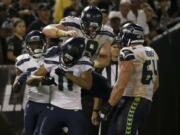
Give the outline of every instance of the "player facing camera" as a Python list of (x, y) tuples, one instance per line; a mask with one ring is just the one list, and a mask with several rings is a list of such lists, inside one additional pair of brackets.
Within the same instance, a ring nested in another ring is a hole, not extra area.
[(44, 54), (46, 47), (46, 40), (44, 34), (40, 31), (34, 30), (36, 31), (31, 31), (31, 32), (27, 34), (25, 41), (26, 42), (27, 50), (28, 50), (30, 55), (31, 55), (35, 58), (39, 58), (40, 57)]
[(85, 8), (82, 13), (81, 18), (81, 25), (82, 31), (88, 38), (92, 38), (92, 39), (96, 37), (97, 34), (100, 30), (102, 26), (102, 14), (99, 8), (98, 8), (94, 6), (89, 6)]

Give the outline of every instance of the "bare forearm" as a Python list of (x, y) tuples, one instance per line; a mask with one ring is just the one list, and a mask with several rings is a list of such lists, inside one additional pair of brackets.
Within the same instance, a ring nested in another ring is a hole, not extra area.
[(65, 34), (64, 28), (62, 26), (55, 24), (51, 24), (43, 28), (42, 32), (47, 36), (50, 37), (60, 37), (60, 35), (58, 35), (58, 30), (62, 32), (61, 35), (64, 31)]
[(158, 76), (156, 81), (155, 81), (153, 89), (153, 93), (155, 93), (157, 90), (159, 86), (159, 76)]
[(118, 86), (115, 86), (112, 91), (110, 97), (108, 101), (112, 106), (115, 106), (119, 101), (123, 94), (124, 90), (125, 89), (121, 88), (119, 90)]
[(98, 98), (99, 97), (94, 97), (94, 100), (93, 109), (97, 110), (96, 109), (98, 110), (102, 102), (102, 99)]
[(17, 76), (15, 80), (16, 81), (14, 81), (12, 89), (13, 89), (13, 92), (17, 93), (21, 90), (22, 86), (20, 85), (19, 84), (17, 78)]

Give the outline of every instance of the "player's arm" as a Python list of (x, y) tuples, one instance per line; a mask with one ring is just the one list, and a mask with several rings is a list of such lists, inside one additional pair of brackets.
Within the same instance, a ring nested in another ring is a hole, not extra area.
[(31, 73), (31, 74), (28, 78), (26, 82), (29, 86), (30, 85), (34, 82), (37, 82), (42, 81), (43, 78), (48, 72), (44, 66), (45, 65), (41, 65), (39, 69)]
[(90, 90), (92, 86), (92, 76), (91, 71), (92, 73), (91, 68), (90, 70), (82, 72), (78, 78), (78, 76), (74, 76), (74, 75), (67, 72), (63, 75), (68, 79), (72, 81), (76, 84), (80, 86), (82, 88), (87, 89), (85, 90)]
[(16, 68), (16, 77), (14, 81), (12, 89), (14, 90), (12, 91), (16, 93), (19, 92), (21, 90), (22, 86), (20, 85), (18, 80), (19, 76), (22, 72), (20, 69)]
[(155, 93), (157, 90), (159, 86), (159, 75), (157, 75), (157, 77), (154, 83), (153, 93)]
[(98, 119), (99, 115), (98, 117), (98, 112), (102, 102), (102, 99), (97, 97), (94, 97), (93, 101), (94, 101), (93, 105), (93, 109), (91, 119), (92, 124), (96, 126), (99, 125), (99, 120)]
[(133, 61), (131, 60), (129, 61), (121, 61), (121, 64), (118, 66), (120, 67), (119, 72), (120, 70), (117, 81), (116, 82), (110, 95), (110, 97), (108, 101), (111, 106), (115, 106), (118, 102), (122, 96), (124, 91), (126, 87), (128, 82), (129, 82), (130, 77), (133, 72)]
[(110, 49), (111, 44), (109, 43), (104, 43), (100, 49), (99, 52), (99, 56), (98, 57), (94, 62), (94, 67), (97, 68), (102, 68), (108, 66), (110, 62), (111, 56), (111, 47)]
[(68, 28), (60, 24), (51, 24), (47, 25), (46, 27), (44, 27), (42, 31), (43, 33), (44, 34), (49, 37), (56, 37), (54, 38), (62, 37), (71, 36), (69, 37), (73, 36), (71, 37), (77, 36), (77, 35), (76, 31), (72, 30), (68, 30)]

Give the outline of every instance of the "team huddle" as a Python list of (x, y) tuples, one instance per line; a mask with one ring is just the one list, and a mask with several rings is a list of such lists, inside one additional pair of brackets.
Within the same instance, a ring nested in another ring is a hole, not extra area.
[[(144, 38), (143, 28), (138, 25), (131, 23), (123, 24), (117, 37), (115, 38), (111, 29), (102, 25), (102, 13), (96, 6), (88, 6), (83, 10), (80, 18), (67, 16), (67, 17), (62, 19), (59, 24), (51, 24), (47, 26), (42, 31), (32, 31), (26, 35), (26, 39), (25, 40), (28, 52), (17, 57), (16, 65), (16, 70), (17, 76), (13, 85), (13, 90), (18, 93), (25, 84), (27, 94), (28, 93), (24, 104), (24, 131), (26, 135), (59, 135), (62, 128), (67, 126), (69, 135), (88, 135), (87, 123), (82, 110), (81, 95), (81, 88), (92, 92), (92, 96), (100, 99), (103, 97), (107, 97), (105, 104), (98, 103), (94, 109), (98, 115), (96, 119), (99, 122), (109, 119), (110, 121), (107, 132), (107, 135), (138, 135), (140, 126), (148, 115), (151, 107), (153, 93), (158, 89), (158, 73), (157, 69), (158, 57), (156, 53), (152, 48), (143, 46)], [(109, 65), (111, 54), (110, 48), (115, 39), (117, 41), (121, 44), (122, 48), (119, 53), (118, 62), (118, 75), (116, 83), (110, 88), (110, 92), (99, 88), (104, 88), (106, 85), (101, 75), (95, 72), (94, 68), (102, 68)], [(60, 46), (55, 46), (47, 49), (47, 44), (46, 37), (62, 38), (63, 42)], [(103, 83), (93, 83), (96, 78)]]

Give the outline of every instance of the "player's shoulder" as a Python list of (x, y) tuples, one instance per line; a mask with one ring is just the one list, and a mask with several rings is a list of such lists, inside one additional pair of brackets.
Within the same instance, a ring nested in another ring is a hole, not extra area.
[(156, 57), (154, 58), (159, 59), (158, 55), (155, 50), (151, 47), (147, 46), (146, 48), (145, 46), (145, 51), (146, 55), (153, 57)]
[(58, 65), (59, 63), (59, 54), (61, 50), (61, 47), (59, 46), (54, 46), (50, 48), (46, 51), (46, 53), (44, 57), (44, 64), (49, 64)]
[(77, 65), (86, 65), (93, 66), (93, 63), (88, 57), (84, 56), (78, 60)]
[(55, 56), (59, 54), (61, 49), (60, 46), (54, 46), (52, 47), (47, 49), (47, 50), (44, 57), (46, 58), (50, 58)]
[(62, 19), (61, 18), (60, 24), (64, 25), (65, 26), (75, 27), (79, 29), (80, 29), (80, 18), (71, 16), (68, 16), (66, 17)]
[(63, 18), (62, 17), (61, 22), (79, 22), (81, 20), (79, 19), (81, 18), (72, 16), (68, 16)]
[(30, 61), (31, 57), (29, 54), (23, 54), (19, 56), (16, 58), (16, 66), (19, 66), (29, 61)]
[(125, 47), (121, 49), (120, 52), (120, 57), (119, 55), (120, 61), (127, 61), (135, 59), (135, 55), (134, 50), (132, 47)]
[(114, 37), (113, 30), (110, 26), (106, 25), (102, 25), (101, 29), (99, 33), (101, 35), (105, 35), (113, 38)]

